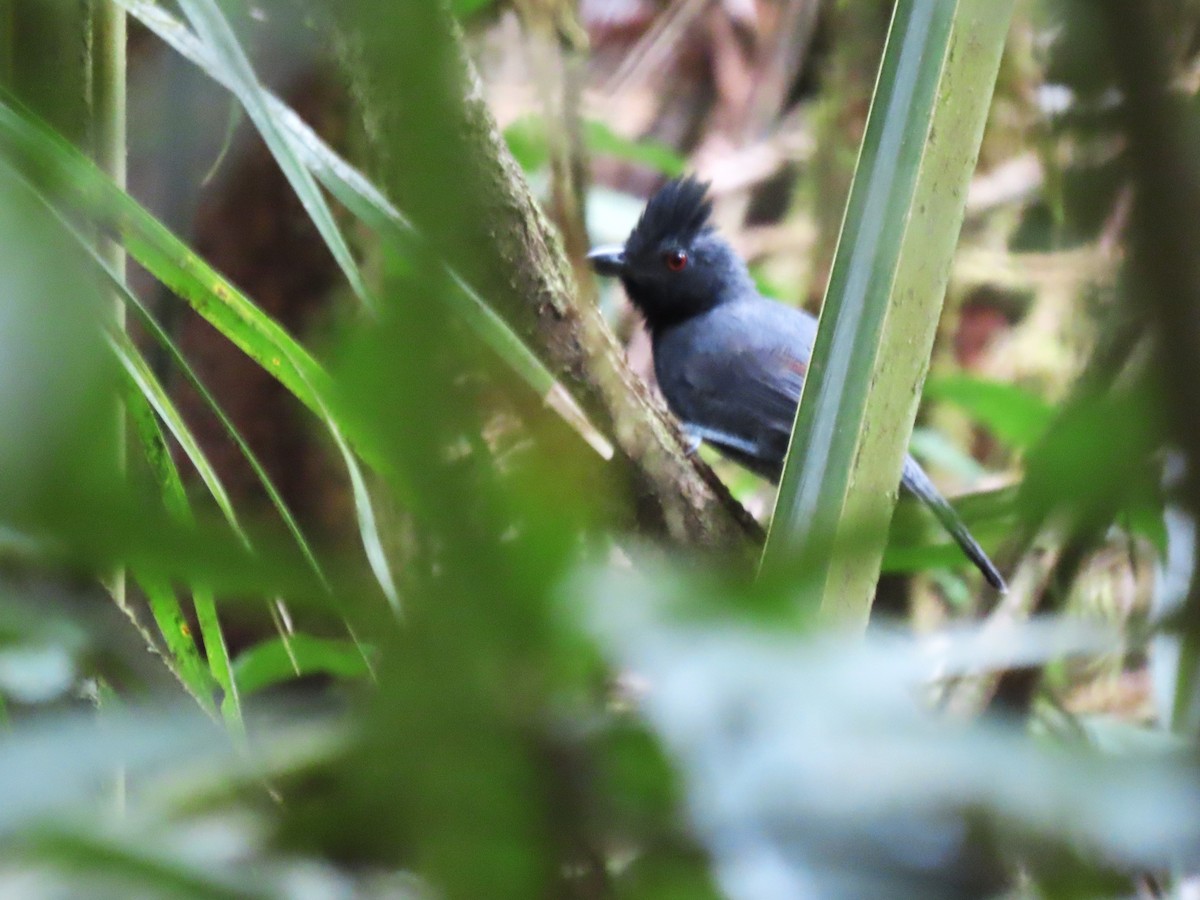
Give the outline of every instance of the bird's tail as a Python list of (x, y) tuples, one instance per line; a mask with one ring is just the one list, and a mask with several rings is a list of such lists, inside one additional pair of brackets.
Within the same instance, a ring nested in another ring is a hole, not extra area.
[(903, 467), (902, 486), (928, 506), (945, 529), (955, 540), (967, 556), (977, 567), (991, 586), (1003, 594), (1007, 591), (1006, 583), (986, 553), (973, 537), (965, 524), (951, 505), (939, 492), (923, 469), (911, 456), (907, 456)]

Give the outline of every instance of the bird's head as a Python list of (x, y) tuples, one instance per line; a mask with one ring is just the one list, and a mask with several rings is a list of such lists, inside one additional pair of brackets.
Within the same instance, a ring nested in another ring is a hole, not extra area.
[(638, 222), (623, 246), (597, 247), (587, 256), (598, 274), (620, 277), (628, 295), (652, 328), (673, 324), (733, 299), (754, 286), (743, 262), (711, 224), (712, 203), (707, 194), (708, 185), (689, 176), (668, 182), (648, 202)]

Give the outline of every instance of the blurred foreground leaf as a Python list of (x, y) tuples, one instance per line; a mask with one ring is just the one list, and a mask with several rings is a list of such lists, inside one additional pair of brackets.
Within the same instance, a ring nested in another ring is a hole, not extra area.
[(341, 678), (360, 678), (371, 672), (363, 648), (349, 641), (322, 638), (302, 633), (265, 640), (237, 656), (233, 669), (239, 690), (244, 695), (296, 678), (317, 674), (324, 674)]
[(1200, 824), (1193, 811), (1200, 798), (1200, 772), (1191, 756), (1128, 748), (1117, 758), (1104, 758), (1088, 747), (1048, 746), (1027, 735), (1019, 724), (945, 721), (924, 707), (920, 699), (944, 679), (1112, 650), (1119, 635), (1063, 618), (1001, 628), (959, 629), (918, 638), (878, 633), (863, 637), (788, 634), (734, 617), (703, 614), (704, 578), (639, 565), (640, 572), (606, 571), (573, 583), (569, 594), (584, 613), (614, 666), (637, 673), (646, 686), (636, 699), (685, 779), (690, 821), (715, 859), (717, 875), (726, 895), (757, 900), (797, 896), (829, 898), (944, 898), (993, 896), (1004, 887), (1014, 861), (1035, 847), (1038, 859), (1079, 863), (1077, 883), (1109, 873), (1168, 867), (1180, 858), (1200, 859)]

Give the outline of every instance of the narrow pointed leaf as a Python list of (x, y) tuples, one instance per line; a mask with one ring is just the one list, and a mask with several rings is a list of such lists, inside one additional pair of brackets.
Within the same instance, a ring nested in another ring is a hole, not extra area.
[(312, 175), (295, 153), (292, 143), (287, 139), (263, 88), (230, 25), (214, 0), (180, 0), (181, 7), (217, 65), (224, 73), (229, 86), (256, 127), (358, 297), (370, 307), (374, 304), (351, 252), (331, 212)]
[(152, 407), (174, 437), (194, 467), (233, 530), (244, 543), (248, 543), (224, 485), (183, 418), (149, 366), (124, 332), (117, 332), (109, 335), (110, 344), (119, 362), (138, 391)]
[[(206, 711), (212, 708), (211, 682), (202, 676), (195, 644), (173, 589), (168, 581), (135, 565), (133, 569), (134, 576), (146, 591), (154, 618), (177, 664), (180, 677)], [(216, 613), (215, 599), (210, 589), (195, 584), (192, 589), (192, 600), (204, 642), (209, 675), (222, 690), (221, 713), (234, 734), (242, 733), (244, 726), (230, 659)], [(137, 433), (147, 450), (146, 457), (156, 474), (169, 512), (180, 522), (193, 521), (192, 512), (178, 472), (168, 452), (149, 403), (130, 374), (129, 382), (132, 387), (128, 399)]]
[(320, 406), (313, 392), (327, 389), (328, 375), (297, 341), (135, 201), (108, 179), (91, 161), (0, 90), (0, 158), (33, 184), (51, 183), (55, 194), (47, 200), (57, 209), (65, 206), (64, 212), (80, 214), (117, 237), (136, 261), (186, 302), (219, 331), (276, 378), (305, 405), (319, 414)]
[(233, 734), (239, 736), (244, 735), (244, 722), (239, 691), (233, 671), (232, 662), (218, 616), (215, 597), (211, 591), (201, 586), (193, 586), (193, 602), (211, 672), (223, 692), (220, 708), (226, 723)]
[[(150, 609), (167, 649), (170, 664), (183, 684), (205, 711), (215, 711), (212, 696), (213, 682), (200, 654), (178, 597), (170, 584), (152, 574), (133, 569), (132, 576), (145, 592)], [(180, 479), (150, 405), (130, 377), (124, 399), (134, 435), (141, 445), (151, 470), (155, 474), (168, 506), (182, 514), (186, 510), (187, 502)]]
[[(382, 239), (396, 247), (430, 253), (410, 224), (393, 204), (361, 173), (326, 144), (291, 108), (274, 95), (264, 91), (265, 100), (293, 152), (338, 201)], [(612, 457), (612, 447), (597, 431), (563, 387), (529, 347), (466, 281), (451, 269), (450, 273), (456, 289), (443, 295), (454, 303), (454, 310), (497, 355), (605, 458)], [(184, 24), (151, 0), (115, 0), (166, 43), (224, 87), (235, 90), (229, 76), (204, 43)]]
[(112, 184), (89, 160), (10, 100), (0, 104), (0, 158), (35, 185), (49, 179), (74, 212), (83, 214), (117, 235), (132, 257), (190, 305), (235, 344), (280, 381), (330, 429), (350, 473), (363, 542), (371, 567), (393, 606), (398, 600), (386, 562), (362, 471), (353, 453), (361, 453), (378, 466), (384, 463), (369, 448), (356, 443), (333, 418), (323, 395), (328, 392), (329, 376), (313, 358), (275, 322), (119, 188)]
[(360, 536), (368, 562), (382, 591), (394, 610), (399, 612), (400, 601), (395, 582), (379, 530), (373, 504), (365, 477), (351, 448), (333, 419), (328, 419), (330, 432), (341, 455), (350, 479)]
[(814, 588), (804, 598), (805, 609), (858, 627), (866, 623), (906, 446), (913, 423), (984, 124), (1013, 7), (1013, 0), (899, 0), (895, 9), (785, 469), (762, 565), (766, 571), (800, 566)]
[(93, 258), (108, 278), (128, 308), (134, 311), (142, 325), (169, 354), (176, 368), (194, 389), (221, 424), (223, 429), (236, 446), (252, 470), (306, 559), (323, 585), (328, 587), (326, 576), (310, 544), (276, 486), (255, 454), (223, 408), (195, 371), (174, 341), (151, 314), (145, 305), (118, 277), (116, 272), (97, 254), (93, 253)]

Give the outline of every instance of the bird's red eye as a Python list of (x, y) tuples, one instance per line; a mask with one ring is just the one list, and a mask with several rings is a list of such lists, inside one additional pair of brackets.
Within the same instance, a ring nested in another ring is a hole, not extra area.
[(666, 252), (664, 259), (667, 268), (674, 272), (682, 271), (688, 265), (688, 255), (682, 250), (678, 249)]

